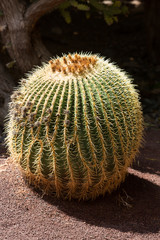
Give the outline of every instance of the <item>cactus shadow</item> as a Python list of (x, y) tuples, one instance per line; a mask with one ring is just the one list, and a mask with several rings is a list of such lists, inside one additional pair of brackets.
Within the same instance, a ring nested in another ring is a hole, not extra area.
[(75, 218), (79, 221), (82, 221), (88, 224), (104, 228), (109, 228), (116, 229), (122, 232), (126, 232), (149, 233), (157, 233), (160, 229), (160, 186), (156, 185), (149, 181), (134, 175), (135, 174), (129, 174), (125, 181), (118, 190), (110, 195), (106, 194), (104, 197), (100, 197), (93, 201), (81, 201), (79, 202), (75, 200), (69, 201), (50, 198), (45, 196), (44, 199), (46, 201), (50, 204), (56, 206), (60, 210), (64, 212), (71, 217)]

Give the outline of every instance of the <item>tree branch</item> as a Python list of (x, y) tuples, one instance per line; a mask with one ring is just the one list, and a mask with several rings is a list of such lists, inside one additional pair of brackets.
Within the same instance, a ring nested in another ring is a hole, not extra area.
[(6, 115), (8, 111), (8, 102), (10, 101), (10, 97), (11, 93), (13, 90), (15, 86), (14, 80), (13, 79), (9, 73), (6, 70), (3, 66), (3, 65), (0, 60), (0, 126), (3, 126), (4, 124), (4, 120)]
[(32, 5), (28, 7), (27, 12), (26, 10), (25, 17), (26, 26), (30, 32), (31, 31), (32, 31), (35, 25), (39, 19), (40, 18), (47, 13), (50, 12), (57, 7), (66, 0), (40, 0), (38, 1), (32, 4)]
[(23, 21), (23, 15), (25, 11), (25, 2), (16, 0), (12, 1), (14, 0), (0, 0), (0, 7), (3, 12), (5, 19), (6, 17), (7, 22), (11, 22), (9, 23), (13, 26), (14, 24), (15, 26), (20, 25), (21, 21)]

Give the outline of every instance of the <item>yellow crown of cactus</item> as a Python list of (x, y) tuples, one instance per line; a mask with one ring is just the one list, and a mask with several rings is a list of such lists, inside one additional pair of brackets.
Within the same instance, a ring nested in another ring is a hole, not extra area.
[(47, 194), (56, 193), (57, 197), (84, 199), (93, 199), (100, 195), (113, 190), (124, 180), (128, 167), (134, 159), (142, 140), (143, 124), (142, 112), (138, 97), (138, 94), (128, 76), (121, 70), (113, 64), (98, 55), (80, 54), (74, 53), (50, 60), (47, 64), (35, 69), (26, 79), (22, 79), (20, 85), (12, 95), (6, 130), (7, 130), (7, 142), (11, 156), (21, 167), (30, 183), (41, 189)]

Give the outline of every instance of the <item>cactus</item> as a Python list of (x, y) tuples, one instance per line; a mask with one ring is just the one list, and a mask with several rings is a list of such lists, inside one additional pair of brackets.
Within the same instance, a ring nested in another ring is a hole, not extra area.
[(143, 120), (141, 107), (138, 94), (126, 73), (113, 64), (97, 55), (78, 53), (66, 55), (53, 59), (32, 71), (26, 78), (21, 80), (20, 85), (14, 92), (11, 98), (10, 108), (6, 125), (7, 136), (6, 141), (12, 158), (21, 168), (28, 180), (30, 184), (41, 189), (44, 193), (49, 194), (55, 193), (57, 197), (82, 199), (93, 199), (100, 195), (104, 195), (107, 192), (111, 192), (118, 187), (125, 178), (128, 166), (132, 163), (142, 141), (143, 125)]

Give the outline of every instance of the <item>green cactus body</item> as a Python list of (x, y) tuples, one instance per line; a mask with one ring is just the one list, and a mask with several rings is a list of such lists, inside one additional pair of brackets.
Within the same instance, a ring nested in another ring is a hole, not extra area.
[(127, 75), (121, 70), (107, 60), (97, 55), (77, 54), (65, 55), (60, 58), (54, 59), (40, 68), (36, 68), (26, 79), (22, 79), (20, 85), (13, 94), (7, 123), (7, 142), (11, 156), (21, 167), (30, 183), (41, 189), (47, 194), (56, 193), (57, 197), (84, 199), (93, 199), (100, 195), (113, 190), (124, 180), (128, 167), (134, 159), (142, 140), (143, 124), (142, 112), (137, 93), (133, 85)]

